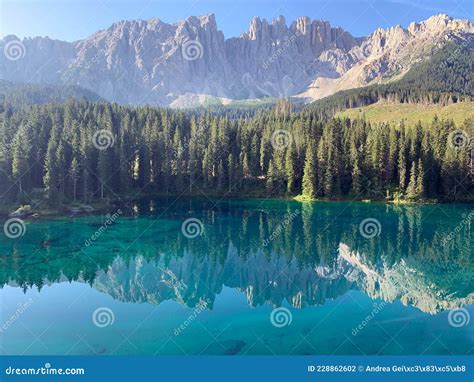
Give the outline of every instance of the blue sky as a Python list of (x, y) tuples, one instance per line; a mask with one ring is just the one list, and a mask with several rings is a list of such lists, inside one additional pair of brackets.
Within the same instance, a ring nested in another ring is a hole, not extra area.
[(398, 24), (406, 26), (412, 21), (423, 20), (436, 13), (446, 13), (453, 17), (473, 19), (474, 1), (470, 0), (219, 0), (0, 0), (0, 36), (14, 34), (20, 37), (47, 36), (58, 39), (70, 41), (84, 38), (97, 30), (106, 28), (115, 21), (129, 19), (158, 17), (166, 22), (174, 22), (192, 15), (216, 14), (219, 29), (223, 31), (226, 37), (238, 36), (242, 32), (247, 30), (250, 19), (254, 16), (271, 19), (281, 14), (286, 18), (288, 24), (298, 16), (305, 15), (315, 19), (328, 20), (333, 26), (340, 26), (357, 36), (369, 34), (378, 27), (387, 27)]

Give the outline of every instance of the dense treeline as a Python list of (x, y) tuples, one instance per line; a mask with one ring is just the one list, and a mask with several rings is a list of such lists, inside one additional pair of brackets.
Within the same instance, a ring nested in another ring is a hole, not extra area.
[[(33, 106), (16, 111), (9, 108), (2, 114), (0, 172), (0, 190), (3, 199), (25, 201), (31, 192), (41, 188), (51, 202), (87, 201), (98, 198), (112, 198), (139, 193), (193, 193), (210, 192), (224, 194), (296, 195), (302, 193), (310, 197), (340, 198), (348, 195), (352, 197), (384, 197), (387, 191), (400, 193), (407, 199), (437, 198), (446, 199), (472, 198), (472, 184), (469, 144), (452, 121), (433, 120), (430, 126), (401, 126), (375, 125), (363, 120), (333, 119), (323, 121), (314, 113), (291, 113), (289, 108), (279, 107), (276, 111), (259, 113), (255, 118), (234, 120), (208, 114), (198, 116), (152, 107), (131, 108), (113, 104), (70, 101), (65, 104)], [(459, 128), (472, 134), (472, 119)]]
[[(51, 103), (62, 103), (72, 99), (79, 101), (83, 99), (92, 102), (108, 102), (95, 93), (82, 87), (69, 85), (57, 86), (42, 84), (20, 83), (14, 83), (0, 79), (0, 113), (3, 111), (6, 105), (14, 109), (18, 109), (32, 105), (37, 105)], [(263, 110), (269, 111), (276, 106), (278, 99), (269, 98), (264, 100), (246, 101), (235, 101), (230, 105), (224, 105), (217, 103), (206, 105), (181, 108), (188, 114), (192, 114), (198, 116), (204, 113), (211, 113), (215, 115), (225, 116), (232, 119), (245, 118), (251, 118)], [(297, 106), (294, 103), (293, 110)], [(301, 108), (302, 103), (297, 107)]]
[[(188, 114), (191, 114), (198, 118), (202, 114), (210, 114), (231, 119), (243, 119), (252, 118), (262, 112), (268, 112), (278, 106), (279, 99), (269, 98), (264, 101), (266, 102), (258, 101), (253, 102), (236, 101), (229, 105), (215, 104), (214, 105), (200, 106), (181, 109)], [(297, 104), (293, 103), (298, 100), (292, 99), (292, 110), (294, 111), (302, 108), (302, 103)]]
[(12, 83), (4, 80), (0, 80), (0, 112), (6, 99), (9, 104), (16, 108), (34, 104), (44, 104), (53, 102), (58, 103), (62, 103), (69, 99), (75, 99), (79, 100), (84, 98), (92, 102), (102, 101), (101, 97), (89, 90), (76, 86), (69, 85), (67, 86), (57, 86), (41, 84)]
[(382, 100), (404, 103), (438, 103), (444, 105), (470, 99), (474, 96), (474, 49), (461, 45), (447, 44), (429, 60), (416, 64), (398, 81), (380, 85), (375, 85), (342, 91), (321, 100), (313, 102), (308, 108), (321, 114), (332, 115), (345, 109), (366, 106)]

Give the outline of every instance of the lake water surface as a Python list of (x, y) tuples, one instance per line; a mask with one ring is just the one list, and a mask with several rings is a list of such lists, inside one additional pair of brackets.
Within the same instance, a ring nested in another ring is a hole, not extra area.
[(445, 354), (474, 354), (474, 268), (473, 205), (393, 206), (389, 205), (341, 202), (300, 203), (291, 201), (180, 199), (145, 200), (130, 207), (118, 207), (108, 215), (25, 221), (25, 235), (15, 239), (0, 234), (0, 354), (52, 354), (56, 355), (133, 354)]

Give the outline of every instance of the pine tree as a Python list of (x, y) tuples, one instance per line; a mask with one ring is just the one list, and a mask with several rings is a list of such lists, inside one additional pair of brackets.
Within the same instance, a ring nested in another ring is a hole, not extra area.
[(47, 151), (45, 157), (44, 174), (43, 181), (45, 188), (47, 197), (52, 200), (58, 183), (57, 177), (57, 173), (55, 155), (57, 147), (56, 137), (54, 133), (49, 139)]
[(296, 147), (294, 141), (292, 141), (291, 145), (287, 148), (285, 164), (286, 174), (287, 189), (287, 193), (291, 195), (295, 192), (296, 184), (296, 171), (295, 167), (296, 157)]
[(273, 160), (270, 160), (269, 166), (267, 174), (266, 187), (268, 193), (271, 194), (275, 191), (274, 190), (276, 182), (276, 172), (275, 165)]
[(302, 184), (302, 193), (303, 195), (313, 199), (317, 196), (316, 173), (316, 153), (314, 149), (314, 146), (311, 142), (307, 147), (305, 158), (304, 170)]
[(242, 163), (243, 173), (243, 177), (245, 178), (249, 178), (251, 175), (251, 170), (249, 161), (247, 152), (246, 154), (245, 152), (243, 155)]
[(77, 159), (74, 157), (71, 163), (70, 169), (69, 172), (69, 176), (72, 182), (73, 190), (73, 197), (74, 203), (76, 200), (77, 188), (77, 184), (79, 177), (79, 165)]
[(399, 182), (399, 186), (400, 190), (404, 191), (406, 187), (407, 169), (407, 165), (406, 160), (405, 149), (403, 145), (401, 145), (400, 148), (398, 164)]
[(410, 178), (406, 191), (406, 198), (410, 200), (414, 200), (417, 199), (417, 167), (415, 162), (413, 162), (412, 165), (410, 173)]
[(399, 150), (398, 143), (398, 135), (397, 131), (395, 127), (391, 126), (389, 136), (389, 144), (387, 166), (387, 173), (388, 183), (391, 184), (396, 180), (397, 168), (397, 162)]
[(31, 148), (26, 130), (26, 126), (22, 126), (16, 135), (12, 143), (12, 174), (14, 179), (16, 180), (19, 187), (19, 192), (22, 196), (25, 186), (28, 182), (29, 158)]
[(425, 196), (425, 173), (422, 161), (418, 159), (417, 174), (416, 193), (417, 199), (423, 199)]
[(356, 159), (353, 164), (352, 173), (352, 182), (351, 191), (354, 195), (358, 195), (361, 193), (362, 189), (362, 181), (361, 177), (362, 173), (359, 166), (359, 161), (360, 160)]
[(234, 157), (232, 153), (228, 155), (228, 192), (231, 192), (234, 185), (235, 169)]

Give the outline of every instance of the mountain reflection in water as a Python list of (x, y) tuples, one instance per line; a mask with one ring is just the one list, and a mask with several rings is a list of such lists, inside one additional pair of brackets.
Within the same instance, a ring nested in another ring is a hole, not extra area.
[[(181, 201), (172, 206), (161, 200), (138, 203), (101, 233), (100, 237), (88, 246), (83, 244), (104, 222), (105, 216), (96, 216), (33, 222), (27, 225), (27, 234), (19, 240), (2, 239), (0, 246), (1, 262), (0, 283), (25, 289), (68, 280), (87, 282), (94, 288), (120, 301), (157, 304), (171, 299), (193, 308), (205, 300), (209, 310), (224, 286), (245, 292), (249, 306), (256, 306), (268, 303), (278, 307), (286, 300), (296, 308), (323, 304), (356, 288), (374, 299), (379, 298), (391, 302), (397, 300), (431, 314), (474, 303), (473, 283), (474, 275), (471, 224), (463, 224), (470, 211), (467, 206), (412, 206), (366, 205), (358, 203), (306, 203), (271, 201), (222, 201), (217, 204), (200, 200)], [(181, 231), (181, 223), (190, 216), (203, 222), (204, 232), (194, 239), (186, 238)], [(379, 235), (368, 240), (359, 233), (359, 222), (368, 217), (379, 220), (381, 228)]]

